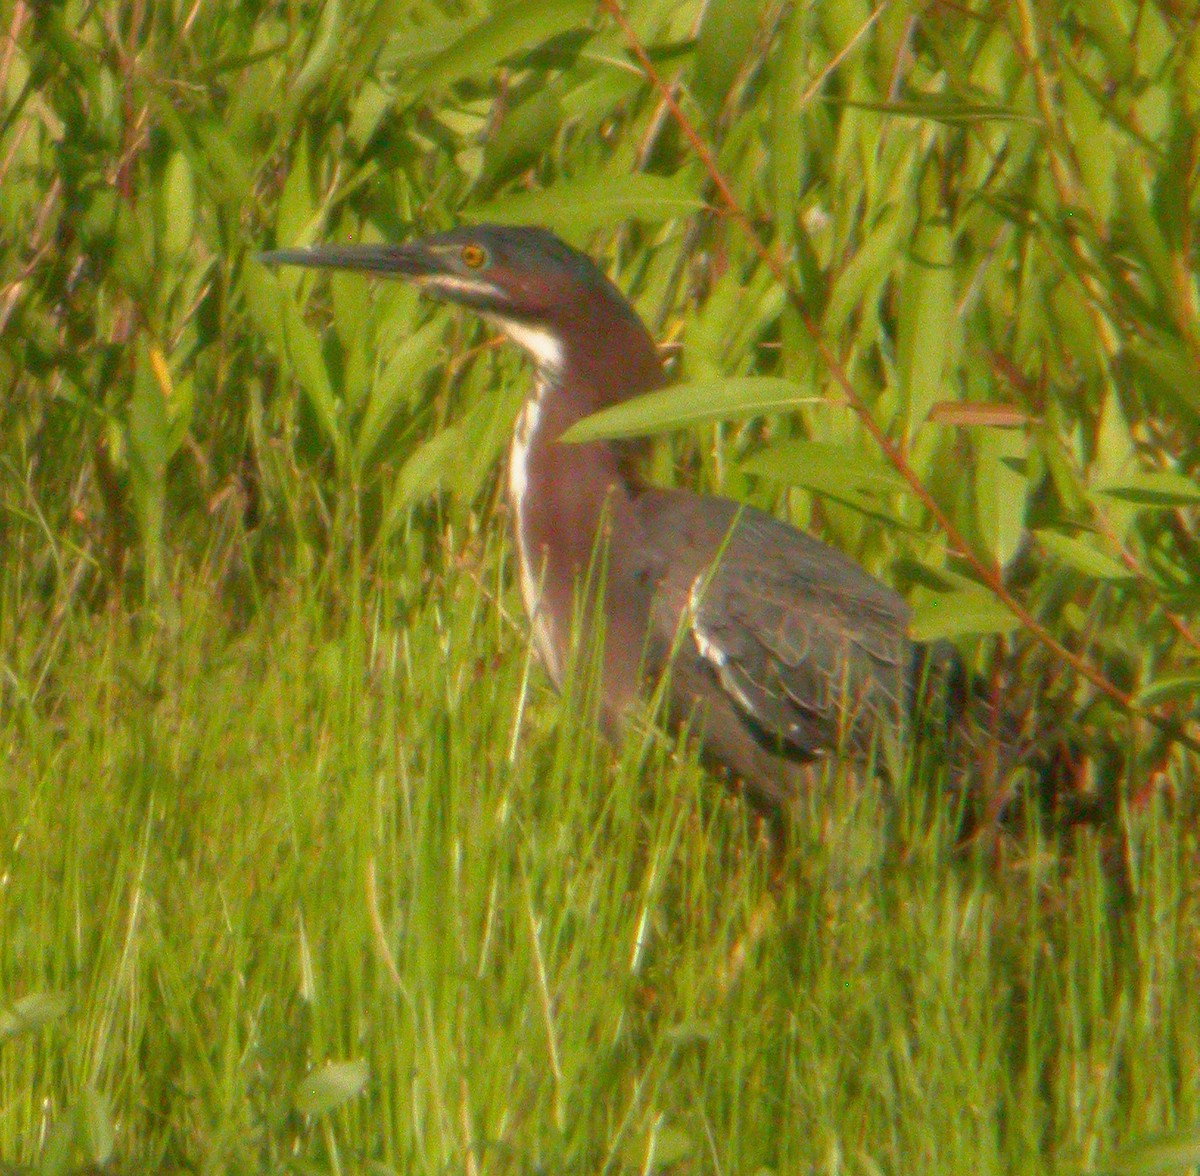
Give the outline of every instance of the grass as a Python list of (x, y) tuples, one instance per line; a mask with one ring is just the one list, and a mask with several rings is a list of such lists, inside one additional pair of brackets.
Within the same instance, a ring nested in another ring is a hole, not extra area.
[(1200, 1123), (1200, 1024), (1195, 837), (1157, 800), (1128, 817), (1135, 901), (1126, 906), (1107, 880), (1102, 841), (1086, 832), (1066, 846), (1031, 840), (993, 852), (956, 851), (929, 798), (914, 788), (886, 820), (878, 788), (832, 777), (808, 799), (779, 885), (742, 807), (662, 739), (634, 738), (617, 754), (595, 740), (583, 700), (554, 697), (497, 600), (501, 550), (495, 542), (462, 547), (438, 590), (404, 608), (405, 581), (384, 572), (336, 609), (317, 588), (280, 592), (241, 626), (198, 574), (180, 592), (171, 618), (112, 611), (66, 618), (49, 673), (37, 671), (35, 633), (14, 632), (3, 729), (0, 867), (0, 1158), (61, 1171), (108, 1156), (116, 1170), (488, 1172), (1098, 1172), (1133, 1141)]

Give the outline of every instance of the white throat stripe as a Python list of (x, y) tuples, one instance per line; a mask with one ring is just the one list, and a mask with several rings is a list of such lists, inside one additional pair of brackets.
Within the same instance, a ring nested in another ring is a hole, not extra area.
[(561, 368), (563, 360), (563, 346), (559, 337), (545, 328), (516, 320), (495, 316), (490, 316), (495, 324), (509, 339), (527, 352), (533, 359), (540, 371), (552, 371)]

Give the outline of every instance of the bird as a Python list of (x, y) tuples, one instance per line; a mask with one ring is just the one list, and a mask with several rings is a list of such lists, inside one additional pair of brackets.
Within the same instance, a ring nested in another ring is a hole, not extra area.
[(835, 548), (759, 509), (725, 498), (647, 484), (639, 472), (635, 445), (618, 441), (563, 442), (562, 434), (587, 416), (663, 386), (668, 380), (655, 340), (627, 298), (590, 257), (539, 226), (476, 223), (401, 243), (322, 245), (260, 253), (264, 264), (356, 271), (409, 281), (433, 298), (475, 312), (529, 356), (534, 376), (515, 423), (508, 458), (507, 486), (520, 588), (537, 656), (560, 691), (580, 640), (600, 643), (599, 718), (606, 736), (619, 740), (639, 708), (660, 686), (667, 722), (697, 737), (702, 759), (723, 774), (762, 813), (776, 816), (795, 800), (814, 761), (836, 756), (870, 758), (882, 740), (905, 735), (932, 666), (948, 681), (946, 649), (915, 643), (909, 636), (910, 609), (902, 597)]

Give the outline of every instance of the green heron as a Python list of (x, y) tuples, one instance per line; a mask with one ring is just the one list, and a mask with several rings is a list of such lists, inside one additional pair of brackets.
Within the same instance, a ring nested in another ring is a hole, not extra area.
[[(706, 760), (727, 770), (759, 808), (777, 812), (800, 785), (802, 765), (834, 751), (865, 755), (880, 731), (903, 731), (926, 658), (906, 634), (910, 611), (902, 599), (841, 553), (769, 515), (726, 499), (649, 486), (638, 478), (627, 443), (559, 443), (564, 430), (590, 414), (662, 385), (666, 377), (655, 342), (629, 302), (589, 258), (541, 228), (477, 224), (406, 243), (282, 250), (262, 255), (265, 263), (364, 271), (410, 280), (433, 297), (464, 306), (482, 316), (532, 357), (535, 378), (512, 435), (508, 480), (521, 589), (538, 655), (560, 688), (574, 640), (602, 631), (601, 719), (610, 737), (619, 733), (636, 702), (665, 674), (667, 713), (673, 724), (692, 724)], [(597, 566), (603, 569), (599, 589), (589, 596), (584, 587)]]

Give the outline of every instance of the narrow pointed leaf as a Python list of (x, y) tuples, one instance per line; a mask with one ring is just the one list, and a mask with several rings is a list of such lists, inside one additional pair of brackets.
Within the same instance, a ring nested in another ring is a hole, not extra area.
[(436, 56), (420, 74), (415, 87), (417, 91), (433, 90), (470, 76), (486, 75), (500, 62), (567, 31), (587, 24), (593, 15), (594, 5), (588, 0), (526, 0), (503, 8), (470, 29), (451, 45)]
[(593, 230), (635, 219), (651, 222), (663, 221), (691, 214), (704, 206), (690, 178), (684, 175), (669, 177), (636, 173), (616, 176), (596, 175), (561, 181), (546, 190), (516, 193), (472, 208), (468, 211), (472, 220), (519, 224), (528, 223), (543, 225), (579, 242)]
[(651, 435), (704, 422), (768, 415), (791, 411), (801, 405), (819, 402), (819, 398), (805, 396), (797, 384), (778, 378), (733, 377), (726, 379), (683, 384), (655, 391), (597, 413), (573, 426), (563, 436), (562, 440), (577, 443), (605, 439)]
[(1133, 579), (1133, 575), (1122, 563), (1106, 552), (1098, 549), (1090, 542), (1082, 538), (1047, 529), (1034, 530), (1035, 538), (1050, 554), (1075, 570), (1094, 579), (1120, 581)]

